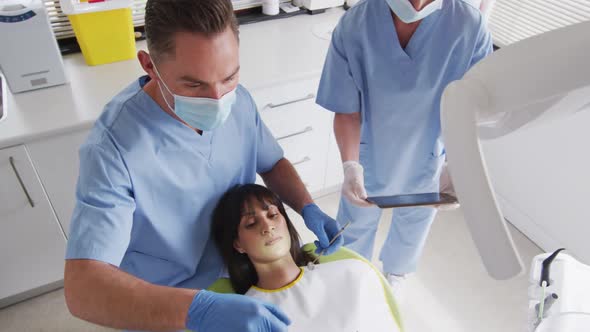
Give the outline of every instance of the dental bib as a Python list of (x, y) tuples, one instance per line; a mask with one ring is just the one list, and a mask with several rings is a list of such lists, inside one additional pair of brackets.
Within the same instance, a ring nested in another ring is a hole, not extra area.
[(384, 289), (382, 285), (377, 271), (365, 262), (355, 259), (345, 259), (331, 262), (319, 264), (312, 270), (301, 268), (301, 272), (297, 279), (288, 285), (276, 290), (267, 290), (252, 286), (245, 295), (270, 302), (280, 307), (287, 315), (292, 323), (289, 327), (289, 332), (307, 332), (311, 331), (334, 332), (362, 332), (366, 331), (377, 332), (391, 332), (400, 331), (390, 307), (387, 302)]

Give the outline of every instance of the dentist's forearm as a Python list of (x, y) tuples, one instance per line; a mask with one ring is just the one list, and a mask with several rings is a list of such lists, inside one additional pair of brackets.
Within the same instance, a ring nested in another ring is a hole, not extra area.
[(118, 329), (161, 331), (179, 330), (184, 329), (188, 310), (197, 290), (168, 287), (151, 284), (124, 272), (109, 264), (93, 260), (66, 260), (64, 283), (65, 296), (67, 305), (72, 315), (93, 323)]
[(333, 124), (335, 137), (337, 142), (341, 157), (342, 162), (349, 161), (359, 161), (359, 155), (360, 133), (361, 129), (360, 112), (356, 113), (345, 114), (337, 113), (335, 115)]
[(269, 189), (277, 194), (281, 199), (284, 202), (300, 214), (305, 205), (314, 202), (294, 167), (287, 159), (283, 158), (277, 162), (273, 168), (268, 172), (260, 174), (266, 185)]

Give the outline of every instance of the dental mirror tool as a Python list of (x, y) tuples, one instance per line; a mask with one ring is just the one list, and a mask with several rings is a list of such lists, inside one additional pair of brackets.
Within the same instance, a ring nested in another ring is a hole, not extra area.
[[(323, 249), (316, 258), (313, 262), (309, 262), (307, 265), (307, 266), (309, 270), (313, 270), (315, 266), (319, 260), (320, 257), (325, 254), (326, 249)], [(329, 243), (328, 247), (329, 246), (332, 245), (334, 242), (343, 232), (351, 223), (350, 221), (344, 225), (332, 239)]]

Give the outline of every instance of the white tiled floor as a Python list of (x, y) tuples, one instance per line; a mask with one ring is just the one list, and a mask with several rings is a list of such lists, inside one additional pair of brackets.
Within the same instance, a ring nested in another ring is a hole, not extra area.
[[(440, 212), (434, 223), (417, 272), (407, 281), (405, 301), (401, 304), (401, 308), (406, 332), (489, 332), (526, 332), (527, 286), (527, 273), (510, 281), (496, 281), (487, 276), (468, 232), (460, 210), (449, 212)], [(85, 323), (70, 316), (65, 305), (62, 290), (58, 290), (19, 304), (0, 310), (0, 332), (40, 331), (45, 332), (70, 331), (89, 331), (104, 332), (112, 330)], [(527, 267), (532, 257), (542, 251), (519, 232), (512, 229), (515, 242)], [(319, 198), (317, 202), (327, 214), (335, 216), (338, 206), (339, 195), (334, 194)], [(384, 214), (378, 233), (376, 248), (380, 248), (391, 220), (391, 210)], [(300, 230), (304, 242), (309, 242), (313, 237), (307, 230)], [(301, 220), (294, 220), (297, 226), (302, 226)], [(374, 258), (379, 256), (376, 250)]]

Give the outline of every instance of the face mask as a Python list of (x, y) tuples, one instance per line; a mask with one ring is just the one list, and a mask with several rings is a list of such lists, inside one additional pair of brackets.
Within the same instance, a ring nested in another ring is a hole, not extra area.
[(410, 0), (386, 0), (389, 6), (396, 16), (405, 23), (410, 23), (415, 22), (421, 20), (434, 12), (442, 7), (443, 0), (435, 0), (427, 5), (419, 11), (417, 11), (410, 2)]
[[(236, 99), (236, 88), (227, 93), (219, 99), (181, 96), (173, 93), (171, 91), (163, 81), (157, 69), (154, 64), (154, 69), (160, 80), (158, 84), (166, 104), (176, 115), (190, 126), (194, 128), (206, 131), (210, 131), (218, 127), (225, 122), (231, 112), (232, 107)], [(164, 96), (160, 81), (165, 88), (174, 98), (174, 108), (172, 108)]]

